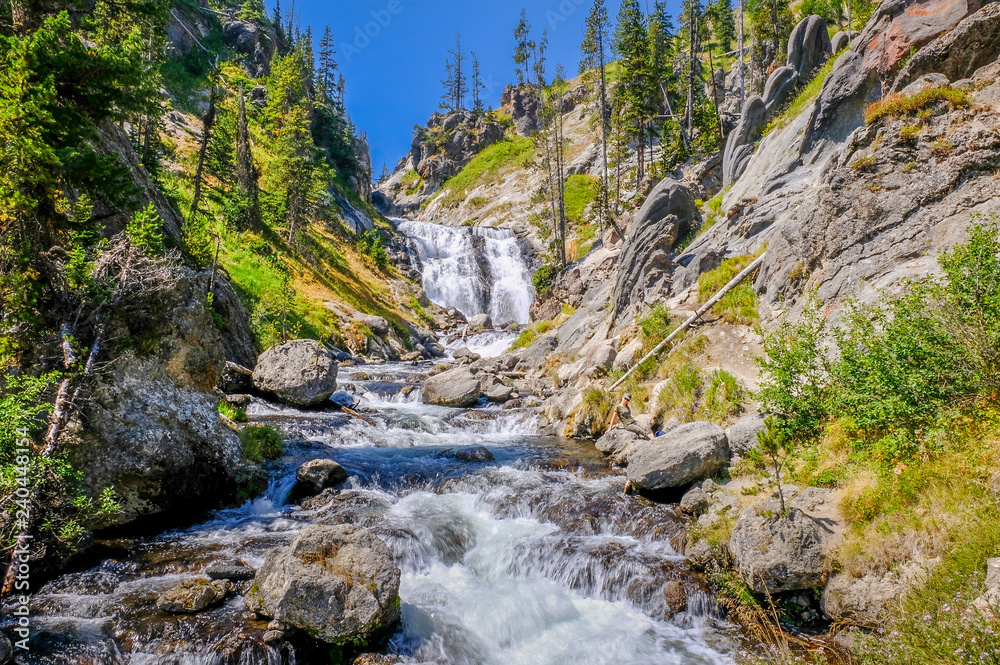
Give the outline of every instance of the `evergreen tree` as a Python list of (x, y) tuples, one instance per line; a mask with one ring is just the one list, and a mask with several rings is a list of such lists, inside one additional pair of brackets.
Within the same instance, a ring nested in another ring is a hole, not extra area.
[(603, 165), (602, 180), (599, 196), (598, 209), (598, 218), (602, 229), (607, 221), (617, 227), (610, 213), (608, 156), (609, 124), (608, 91), (606, 69), (610, 44), (609, 31), (609, 16), (604, 0), (596, 0), (587, 18), (584, 40), (581, 46), (581, 72), (593, 69), (597, 70), (596, 82), (599, 94)]
[[(713, 38), (723, 53), (728, 52), (733, 42), (737, 41), (737, 31), (731, 0), (714, 0), (708, 7), (706, 12), (711, 23)], [(809, 2), (814, 0), (805, 0)]]
[(545, 74), (546, 54), (548, 43), (548, 34), (547, 29), (545, 29), (539, 42), (531, 42), (531, 50), (534, 61), (532, 69), (535, 75), (535, 85), (540, 88), (545, 87)]
[(467, 57), (461, 45), (461, 37), (459, 33), (456, 37), (456, 48), (448, 51), (451, 58), (446, 60), (446, 78), (442, 82), (444, 89), (442, 97), (441, 108), (450, 111), (465, 110), (465, 100), (468, 90), (466, 75), (463, 67)]
[(274, 146), (275, 158), (275, 186), (283, 195), (286, 213), (287, 236), (289, 244), (295, 245), (309, 209), (313, 193), (315, 172), (315, 149), (310, 131), (309, 112), (304, 104), (296, 104), (289, 111), (280, 129)]
[(747, 0), (746, 11), (751, 23), (750, 33), (756, 43), (756, 48), (761, 50), (760, 56), (766, 62), (777, 64), (782, 62), (788, 38), (794, 25), (794, 18), (789, 6), (788, 0)]
[(634, 139), (638, 145), (638, 167), (636, 171), (636, 186), (644, 176), (644, 131), (647, 118), (647, 93), (650, 79), (648, 53), (649, 53), (648, 34), (645, 16), (640, 7), (638, 0), (624, 0), (620, 8), (615, 38), (615, 49), (618, 54), (621, 71), (619, 85), (616, 91), (616, 103), (622, 115), (622, 121), (629, 127), (628, 134), (630, 139)]
[(534, 45), (530, 38), (530, 33), (531, 27), (526, 17), (526, 10), (522, 9), (519, 22), (514, 32), (515, 44), (515, 49), (513, 57), (516, 67), (517, 80), (519, 84), (530, 83), (529, 66), (530, 55)]
[(336, 52), (331, 29), (327, 26), (320, 42), (319, 61), (317, 75), (317, 90), (318, 96), (322, 103), (335, 104), (337, 96), (337, 87), (338, 65), (335, 59)]
[(485, 112), (485, 107), (483, 102), (481, 93), (485, 90), (485, 86), (482, 81), (480, 62), (478, 57), (474, 52), (471, 54), (472, 62), (472, 81), (471, 85), (472, 103), (472, 113), (481, 114)]

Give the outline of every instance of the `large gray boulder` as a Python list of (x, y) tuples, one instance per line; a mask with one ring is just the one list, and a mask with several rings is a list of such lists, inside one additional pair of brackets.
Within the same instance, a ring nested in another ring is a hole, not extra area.
[(459, 408), (471, 406), (479, 399), (481, 392), (481, 385), (479, 380), (467, 367), (458, 367), (429, 378), (425, 381), (423, 393), (423, 402), (431, 404)]
[(821, 16), (812, 15), (802, 20), (793, 30), (789, 38), (787, 58), (788, 65), (796, 70), (800, 78), (806, 80), (807, 76), (824, 63), (834, 52), (825, 21)]
[(759, 413), (755, 412), (744, 415), (731, 426), (727, 433), (731, 449), (734, 455), (742, 456), (757, 446), (758, 442), (757, 435), (766, 429), (766, 424), (763, 417)]
[(303, 530), (288, 549), (269, 553), (265, 562), (256, 575), (254, 588), (247, 603), (251, 609), (281, 622), (298, 628), (323, 641), (334, 644), (370, 642), (388, 634), (401, 616), (399, 595), (400, 573), (387, 546), (371, 532), (359, 526), (346, 524), (333, 526), (314, 525)]
[(123, 510), (114, 517), (115, 524), (125, 524), (161, 513), (191, 514), (203, 511), (233, 497), (251, 470), (242, 460), (242, 445), (236, 434), (220, 423), (217, 398), (213, 393), (227, 363), (224, 348), (205, 301), (210, 275), (177, 268), (169, 288), (135, 295), (128, 323), (157, 344), (155, 349), (145, 353), (123, 352), (88, 385), (78, 412), (74, 414), (64, 431), (65, 448), (89, 495), (96, 498), (106, 487), (114, 487)]
[(253, 374), (253, 381), (255, 388), (288, 405), (307, 408), (324, 405), (336, 391), (338, 368), (336, 354), (315, 340), (295, 340), (290, 342), (272, 347), (260, 356)]
[(849, 573), (839, 573), (831, 577), (822, 594), (821, 603), (824, 614), (831, 620), (840, 624), (874, 628), (882, 625), (903, 597), (912, 589), (923, 583), (927, 575), (926, 567), (911, 561), (894, 571), (874, 572), (858, 577)]
[(626, 451), (628, 447), (637, 442), (642, 440), (639, 435), (621, 426), (615, 426), (598, 439), (595, 445), (597, 450), (615, 459), (620, 458)]
[(695, 422), (678, 426), (663, 436), (652, 440), (640, 441), (632, 445), (627, 452), (628, 478), (637, 490), (660, 490), (680, 488), (712, 475), (728, 462), (731, 456), (726, 434), (718, 425), (706, 422)]
[(620, 317), (631, 308), (639, 308), (645, 303), (651, 304), (669, 291), (671, 264), (670, 258), (674, 243), (694, 227), (699, 217), (695, 197), (687, 186), (675, 180), (667, 178), (660, 182), (651, 192), (636, 216), (622, 252), (618, 276), (613, 295), (616, 316)]
[(796, 508), (789, 508), (786, 516), (781, 516), (779, 500), (772, 499), (743, 510), (734, 528), (729, 544), (736, 570), (744, 582), (758, 593), (772, 593), (815, 588), (823, 585), (828, 571), (824, 559), (827, 541), (830, 534), (817, 520)]

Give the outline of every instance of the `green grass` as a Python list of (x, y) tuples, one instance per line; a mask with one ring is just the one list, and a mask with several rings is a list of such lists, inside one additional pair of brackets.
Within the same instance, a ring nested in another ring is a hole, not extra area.
[(244, 456), (248, 461), (257, 462), (278, 459), (284, 452), (284, 438), (280, 431), (270, 426), (256, 426), (252, 425), (243, 428), (240, 433), (240, 439), (244, 446)]
[(724, 190), (707, 202), (707, 212), (704, 216), (704, 222), (698, 230), (696, 236), (699, 237), (707, 232), (721, 219), (725, 216), (722, 211), (723, 198), (726, 190)]
[(402, 176), (400, 182), (404, 186), (406, 195), (411, 195), (420, 190), (423, 186), (423, 181), (419, 174), (417, 174), (415, 170), (411, 169)]
[(643, 354), (647, 353), (669, 335), (677, 326), (672, 322), (669, 310), (663, 303), (656, 303), (646, 315), (637, 321), (643, 343)]
[(526, 168), (530, 163), (535, 148), (530, 138), (516, 136), (512, 136), (488, 147), (477, 155), (457, 174), (444, 183), (441, 190), (445, 192), (441, 198), (442, 205), (449, 208), (457, 208), (466, 198), (469, 192), (483, 184), (498, 181), (500, 176), (509, 168)]
[(670, 376), (670, 384), (660, 392), (657, 404), (657, 414), (665, 419), (676, 418), (681, 422), (708, 421), (723, 425), (730, 424), (741, 411), (745, 393), (734, 376), (722, 369), (715, 370), (709, 374), (702, 372), (696, 364), (689, 362), (683, 365)]
[(866, 123), (870, 125), (883, 118), (898, 118), (928, 110), (931, 105), (940, 101), (946, 101), (954, 108), (965, 108), (969, 106), (970, 102), (969, 96), (965, 91), (944, 86), (927, 89), (914, 95), (910, 96), (899, 93), (889, 96), (870, 105), (864, 114)]
[(534, 327), (532, 326), (523, 330), (510, 346), (511, 350), (530, 347), (529, 346), (534, 342), (538, 335)]
[[(752, 280), (748, 278), (729, 292), (712, 309), (727, 322), (734, 324), (750, 324), (759, 319), (758, 300), (754, 290)], [(700, 276), (698, 283), (698, 296), (700, 302), (706, 302), (725, 286), (756, 259), (752, 254), (724, 260), (718, 268)]]
[(591, 175), (579, 174), (568, 177), (565, 184), (565, 210), (567, 219), (576, 223), (582, 222), (586, 208), (596, 200), (599, 193), (599, 180)]
[(823, 83), (828, 75), (832, 72), (834, 65), (839, 55), (835, 55), (827, 60), (809, 83), (805, 85), (783, 111), (768, 124), (761, 135), (765, 136), (786, 126), (820, 95)]
[(225, 416), (234, 422), (239, 423), (247, 421), (247, 416), (245, 408), (238, 408), (225, 401), (220, 401), (218, 408), (219, 413)]

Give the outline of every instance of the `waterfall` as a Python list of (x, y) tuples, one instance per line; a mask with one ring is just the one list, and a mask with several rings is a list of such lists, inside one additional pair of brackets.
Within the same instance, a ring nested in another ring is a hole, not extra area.
[(529, 321), (529, 309), (534, 300), (531, 272), (523, 256), (516, 237), (509, 229), (481, 227), (447, 227), (429, 223), (397, 220), (398, 230), (410, 239), (411, 249), (421, 265), (424, 290), (431, 301), (443, 307), (454, 307), (468, 318), (486, 312), (496, 326), (512, 322), (523, 324)]

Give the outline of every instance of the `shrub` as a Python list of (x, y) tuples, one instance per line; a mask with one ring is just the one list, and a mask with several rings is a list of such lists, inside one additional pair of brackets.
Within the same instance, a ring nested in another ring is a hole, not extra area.
[(675, 418), (682, 422), (691, 422), (701, 420), (724, 424), (741, 411), (742, 407), (743, 392), (734, 376), (722, 369), (717, 369), (706, 375), (692, 362), (687, 362), (672, 373), (670, 383), (660, 392), (657, 402), (657, 410), (659, 415), (666, 419)]
[(955, 148), (955, 146), (941, 136), (930, 146), (930, 151), (933, 156), (939, 159), (945, 157), (953, 152)]
[(239, 437), (244, 447), (244, 458), (252, 462), (261, 462), (265, 460), (273, 460), (279, 458), (284, 452), (284, 439), (280, 431), (270, 426), (256, 426), (252, 425), (243, 428), (240, 432)]
[(549, 295), (552, 291), (553, 282), (558, 275), (560, 271), (558, 267), (550, 264), (544, 264), (538, 268), (534, 274), (532, 282), (536, 292), (539, 297), (543, 297)]
[(247, 421), (246, 409), (236, 407), (225, 401), (220, 401), (218, 408), (219, 413), (225, 416), (234, 422), (239, 423)]
[(514, 341), (511, 346), (511, 350), (528, 347), (534, 342), (537, 337), (537, 333), (534, 327), (529, 327), (522, 331)]
[(918, 125), (905, 125), (900, 130), (899, 136), (901, 140), (908, 142), (914, 141), (918, 138), (922, 128)]
[(965, 91), (943, 86), (928, 89), (914, 95), (909, 96), (898, 93), (889, 96), (872, 104), (864, 113), (866, 123), (870, 125), (882, 118), (896, 118), (924, 111), (930, 111), (929, 107), (936, 102), (943, 101), (947, 102), (954, 108), (963, 108), (968, 107), (970, 103), (968, 95)]
[(870, 156), (860, 157), (852, 161), (849, 167), (856, 172), (870, 172), (874, 170), (877, 164), (876, 156), (871, 155)]
[(358, 250), (371, 258), (380, 271), (384, 272), (388, 269), (389, 263), (389, 257), (385, 246), (382, 229), (371, 229), (363, 233), (359, 238), (357, 244)]
[(137, 212), (126, 226), (126, 233), (133, 245), (137, 248), (150, 255), (158, 255), (162, 253), (164, 248), (163, 244), (162, 223), (155, 207), (150, 203), (147, 207)]

